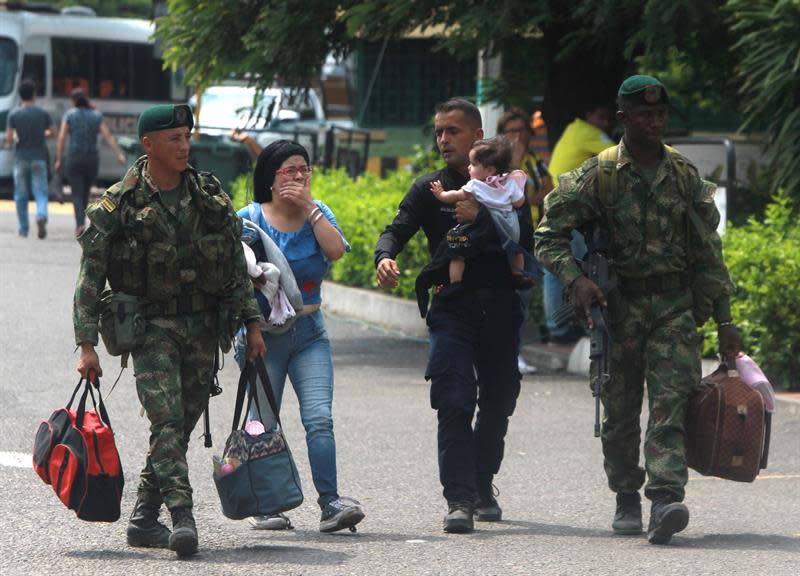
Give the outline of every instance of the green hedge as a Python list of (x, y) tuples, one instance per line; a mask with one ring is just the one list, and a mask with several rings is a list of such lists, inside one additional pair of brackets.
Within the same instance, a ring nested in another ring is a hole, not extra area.
[[(736, 287), (732, 300), (732, 312), (734, 320), (743, 332), (745, 351), (759, 363), (775, 386), (785, 388), (800, 388), (800, 263), (800, 227), (797, 210), (787, 196), (779, 194), (768, 205), (761, 220), (752, 217), (742, 227), (729, 227), (723, 239), (725, 259)], [(713, 355), (718, 347), (715, 325), (710, 321), (704, 328), (704, 355)]]
[[(366, 173), (353, 182), (343, 169), (324, 172), (320, 170), (312, 178), (312, 195), (330, 207), (352, 248), (351, 252), (335, 263), (330, 274), (332, 280), (346, 285), (371, 288), (377, 288), (373, 261), (375, 245), (380, 234), (395, 216), (399, 203), (414, 181), (414, 175), (404, 171), (393, 172), (385, 179)], [(396, 259), (402, 274), (395, 295), (414, 299), (414, 283), (417, 273), (429, 261), (424, 234), (418, 232)], [(232, 188), (233, 205), (238, 209), (246, 204), (252, 196), (252, 186), (250, 177), (241, 177)]]

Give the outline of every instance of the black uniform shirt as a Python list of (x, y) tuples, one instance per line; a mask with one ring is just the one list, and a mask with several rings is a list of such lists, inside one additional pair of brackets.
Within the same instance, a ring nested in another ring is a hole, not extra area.
[[(375, 252), (375, 266), (383, 258), (395, 259), (397, 255), (421, 227), (426, 236), (429, 254), (433, 256), (439, 243), (445, 238), (448, 230), (457, 224), (455, 217), (455, 205), (443, 203), (436, 198), (430, 190), (431, 183), (436, 180), (440, 180), (445, 190), (456, 190), (468, 183), (468, 178), (448, 166), (441, 170), (421, 177), (416, 180), (402, 201), (397, 214), (392, 223), (388, 225), (378, 240)], [(498, 253), (488, 253), (469, 259), (464, 274), (463, 285), (474, 288), (508, 288), (512, 286), (510, 267), (506, 255)], [(532, 228), (530, 221), (529, 209), (525, 206), (516, 213), (522, 214), (520, 244), (528, 250), (532, 241)], [(477, 218), (491, 218), (486, 208), (481, 206)], [(525, 213), (528, 217), (526, 226)]]

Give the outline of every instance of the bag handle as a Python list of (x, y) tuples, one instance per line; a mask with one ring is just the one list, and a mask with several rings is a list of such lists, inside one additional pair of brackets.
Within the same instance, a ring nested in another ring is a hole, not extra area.
[(232, 426), (233, 431), (243, 427), (242, 414), (245, 403), (245, 395), (247, 395), (247, 408), (254, 401), (260, 418), (263, 420), (257, 395), (258, 382), (260, 382), (278, 424), (282, 428), (277, 402), (271, 384), (269, 377), (263, 362), (259, 359), (255, 362), (247, 361), (241, 372), (239, 382)]
[[(94, 382), (86, 378), (81, 377), (66, 408), (70, 409), (80, 387), (84, 384), (84, 391), (80, 398), (76, 411), (76, 428), (80, 430), (83, 426), (86, 408), (87, 396), (90, 396), (96, 413), (100, 416), (101, 422), (111, 430), (111, 425), (109, 417), (100, 392), (100, 380), (96, 376)], [(93, 384), (97, 391), (97, 398), (95, 398), (93, 389)]]

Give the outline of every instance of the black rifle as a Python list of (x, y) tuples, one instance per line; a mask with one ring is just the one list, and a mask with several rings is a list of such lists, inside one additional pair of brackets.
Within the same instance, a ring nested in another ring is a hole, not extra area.
[[(592, 393), (595, 399), (595, 414), (594, 437), (600, 437), (600, 397), (602, 389), (610, 379), (610, 359), (612, 339), (608, 326), (608, 311), (595, 299), (591, 304), (590, 313), (593, 326), (590, 335), (590, 359), (595, 362), (596, 371), (591, 380)], [(608, 259), (601, 253), (601, 248), (608, 244), (604, 240), (602, 230), (597, 225), (588, 243), (589, 249), (585, 257), (577, 262), (583, 274), (599, 287), (607, 299), (616, 288), (616, 284), (611, 278)], [(576, 318), (575, 308), (569, 303), (561, 307), (554, 315), (554, 319), (559, 327)]]
[[(222, 389), (219, 383), (218, 373), (220, 369), (219, 350), (218, 348), (215, 353), (213, 375), (209, 394), (211, 398), (222, 393)], [(204, 441), (204, 446), (208, 448), (212, 447), (212, 438), (210, 428), (209, 402), (206, 407), (204, 413), (204, 431), (203, 435)]]

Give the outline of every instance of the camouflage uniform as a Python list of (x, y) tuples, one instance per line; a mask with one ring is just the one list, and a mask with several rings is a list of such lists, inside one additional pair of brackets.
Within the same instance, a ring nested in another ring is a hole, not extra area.
[(247, 276), (240, 241), (241, 223), (213, 175), (195, 172), (191, 167), (184, 171), (175, 207), (169, 207), (147, 172), (147, 159), (143, 156), (128, 171), (123, 181), (109, 188), (101, 199), (86, 211), (92, 225), (79, 239), (84, 250), (74, 299), (73, 318), (76, 342), (98, 343), (99, 296), (107, 280), (112, 290), (138, 296), (146, 321), (143, 343), (132, 351), (138, 396), (151, 424), (150, 444), (146, 464), (140, 476), (139, 496), (142, 501), (160, 505), (163, 501), (169, 509), (193, 506), (186, 459), (189, 437), (208, 401), (216, 345), (226, 346), (240, 322), (261, 317)]
[[(712, 312), (717, 321), (730, 320), (729, 297), (731, 285), (721, 254), (721, 245), (716, 230), (720, 218), (713, 200), (714, 185), (701, 180), (691, 162), (667, 147), (650, 185), (621, 142), (616, 151), (616, 190), (606, 199), (597, 180), (600, 169), (597, 156), (560, 178), (559, 185), (545, 200), (545, 216), (535, 233), (537, 258), (568, 287), (581, 273), (570, 253), (570, 231), (576, 228), (586, 233), (595, 222), (600, 222), (609, 233), (609, 253), (619, 285), (618, 298), (609, 298), (610, 330), (613, 342), (610, 366), (611, 379), (600, 394), (604, 409), (602, 441), (609, 486), (615, 493), (637, 492), (645, 481), (645, 471), (639, 466), (640, 418), (644, 384), (646, 379), (650, 413), (644, 451), (648, 482), (644, 493), (650, 498), (666, 492), (678, 501), (683, 499), (687, 473), (684, 443), (684, 415), (689, 394), (700, 378), (700, 336), (695, 328)], [(688, 211), (690, 201), (702, 225), (691, 228)]]

